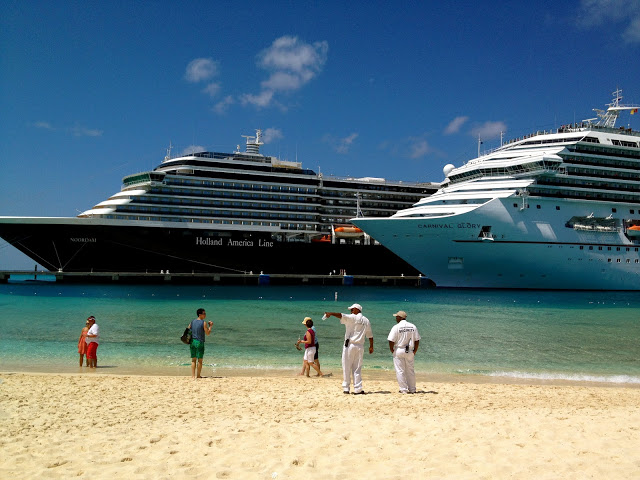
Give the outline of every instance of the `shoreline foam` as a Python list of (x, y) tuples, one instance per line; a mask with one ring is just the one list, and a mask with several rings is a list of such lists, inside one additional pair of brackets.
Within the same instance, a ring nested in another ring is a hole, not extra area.
[[(562, 386), (640, 389), (640, 383), (636, 381), (627, 381), (619, 375), (606, 377), (571, 375), (564, 376), (529, 374), (518, 372), (508, 375), (499, 372), (495, 374), (481, 374), (426, 372), (416, 371), (417, 384), (441, 383), (492, 384), (503, 385)], [(123, 376), (162, 377), (191, 377), (190, 364), (171, 367), (147, 366), (138, 368), (134, 365), (125, 367), (101, 366), (94, 370), (85, 367), (69, 366), (62, 368), (58, 365), (48, 367), (40, 365), (28, 366), (4, 363), (0, 369), (0, 374), (56, 375)], [(297, 365), (287, 369), (266, 367), (219, 367), (204, 364), (202, 373), (204, 377), (296, 378), (300, 369)], [(379, 381), (396, 381), (395, 370), (363, 369), (363, 378)], [(342, 369), (324, 367), (327, 378), (337, 379), (339, 384), (342, 380)], [(612, 381), (619, 377), (621, 381)]]

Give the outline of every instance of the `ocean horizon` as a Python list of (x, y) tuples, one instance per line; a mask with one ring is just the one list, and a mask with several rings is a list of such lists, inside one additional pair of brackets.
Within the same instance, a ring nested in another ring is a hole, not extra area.
[(365, 354), (363, 370), (365, 374), (393, 375), (393, 364), (386, 338), (395, 321), (392, 314), (400, 309), (407, 311), (409, 321), (416, 324), (422, 337), (416, 360), (416, 372), (421, 379), (470, 379), (474, 381), (599, 383), (640, 387), (640, 364), (639, 323), (640, 292), (585, 292), (430, 289), (405, 287), (323, 286), (190, 286), (166, 285), (74, 285), (52, 282), (14, 282), (0, 285), (0, 369), (4, 371), (32, 371), (70, 373), (88, 370), (78, 368), (77, 341), (87, 316), (94, 315), (100, 328), (99, 373), (189, 375), (189, 348), (178, 339), (198, 308), (203, 307), (214, 324), (211, 336), (207, 337), (203, 376), (232, 371), (242, 374), (297, 374), (303, 357), (293, 344), (304, 332), (302, 318), (312, 316), (318, 333), (322, 369), (340, 379), (344, 326), (335, 318), (320, 320), (325, 311), (347, 312), (352, 302), (363, 304), (363, 312), (371, 321), (374, 334), (374, 354)]

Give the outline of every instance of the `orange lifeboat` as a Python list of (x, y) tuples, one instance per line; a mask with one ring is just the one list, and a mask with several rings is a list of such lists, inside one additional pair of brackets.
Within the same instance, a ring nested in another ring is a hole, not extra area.
[(331, 235), (322, 235), (324, 236), (312, 238), (311, 241), (315, 243), (330, 243), (331, 241)]
[(640, 225), (634, 225), (627, 228), (627, 235), (630, 237), (640, 237)]
[(353, 226), (347, 226), (345, 227), (338, 227), (334, 228), (334, 230), (336, 237), (351, 238), (355, 238), (363, 236), (364, 232), (360, 228)]

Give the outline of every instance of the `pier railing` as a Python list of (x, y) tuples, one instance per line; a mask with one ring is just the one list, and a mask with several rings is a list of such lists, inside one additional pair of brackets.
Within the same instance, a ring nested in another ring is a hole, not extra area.
[(359, 275), (274, 274), (260, 274), (252, 273), (242, 274), (220, 273), (156, 273), (134, 272), (94, 272), (0, 271), (0, 283), (8, 283), (25, 284), (37, 282), (47, 282), (85, 284), (176, 284), (209, 285), (213, 284), (224, 285), (312, 285), (379, 286), (383, 285), (400, 286), (430, 287), (435, 286), (431, 280), (424, 276), (406, 275), (393, 276)]

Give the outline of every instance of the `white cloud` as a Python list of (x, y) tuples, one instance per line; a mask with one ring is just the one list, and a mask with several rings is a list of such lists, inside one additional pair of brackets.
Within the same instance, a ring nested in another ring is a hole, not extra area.
[(340, 140), (337, 148), (337, 152), (343, 154), (348, 153), (349, 149), (358, 136), (357, 132), (352, 134)]
[(300, 88), (302, 84), (302, 79), (297, 75), (285, 72), (274, 72), (269, 79), (261, 83), (262, 88), (268, 90), (279, 91), (294, 90)]
[(291, 36), (284, 36), (275, 40), (269, 48), (260, 53), (260, 65), (269, 70), (295, 72), (304, 77), (309, 79), (316, 73), (320, 71), (326, 61), (328, 49), (328, 43), (325, 41), (308, 44), (301, 41), (297, 37)]
[(409, 138), (409, 151), (408, 156), (412, 159), (416, 159), (424, 157), (431, 150), (425, 138)]
[(268, 106), (271, 102), (275, 91), (269, 90), (264, 90), (257, 95), (247, 94), (242, 94), (240, 100), (243, 105), (250, 104), (254, 105), (258, 107), (264, 107)]
[[(273, 41), (271, 45), (257, 55), (257, 66), (268, 71), (268, 77), (260, 83), (260, 90), (256, 93), (246, 93), (226, 97), (215, 105), (212, 110), (220, 114), (226, 113), (229, 106), (237, 102), (244, 106), (252, 105), (258, 108), (264, 108), (275, 105), (285, 111), (286, 107), (274, 97), (279, 93), (289, 93), (299, 90), (321, 72), (327, 60), (328, 42), (324, 41), (312, 43), (307, 43), (294, 36), (283, 36)], [(185, 78), (188, 82), (194, 83), (208, 81), (218, 75), (218, 63), (210, 58), (198, 58), (191, 61), (186, 67)], [(201, 91), (212, 98), (217, 97), (221, 90), (221, 84), (217, 82), (211, 82)]]
[(622, 34), (623, 39), (627, 43), (640, 43), (640, 15), (633, 19), (629, 25)]
[(213, 98), (217, 95), (221, 88), (220, 84), (218, 83), (210, 83), (203, 89), (203, 93), (204, 93)]
[(273, 142), (284, 137), (281, 131), (281, 130), (273, 128), (267, 128), (267, 129), (263, 131), (262, 139), (265, 144), (268, 144)]
[(193, 153), (204, 152), (208, 151), (205, 147), (198, 145), (191, 145), (182, 150), (181, 156), (182, 155), (189, 155)]
[(229, 106), (235, 103), (235, 99), (231, 96), (227, 96), (213, 107), (213, 109), (216, 113), (221, 114), (226, 113), (227, 110)]
[(312, 44), (306, 43), (293, 36), (284, 36), (275, 40), (270, 47), (262, 51), (258, 56), (258, 66), (270, 72), (269, 78), (261, 82), (261, 91), (257, 94), (245, 94), (241, 96), (242, 105), (251, 104), (258, 107), (266, 107), (272, 104), (276, 92), (292, 92), (300, 89), (322, 71), (327, 59), (328, 45), (326, 41), (316, 42)]
[(464, 116), (458, 116), (451, 121), (446, 128), (444, 132), (447, 135), (459, 132), (459, 131), (463, 124), (467, 122), (469, 118), (470, 117)]
[(207, 80), (217, 75), (218, 73), (218, 64), (210, 58), (198, 58), (191, 61), (186, 67), (185, 78), (188, 82), (195, 83)]
[(343, 138), (338, 138), (328, 134), (323, 137), (323, 142), (330, 144), (335, 151), (340, 154), (344, 154), (348, 153), (350, 148), (359, 135), (358, 133), (353, 133)]
[(474, 127), (471, 131), (471, 135), (477, 138), (478, 136), (482, 140), (495, 138), (500, 136), (501, 132), (506, 132), (507, 128), (505, 123), (500, 121), (492, 122), (488, 121), (483, 124)]
[(103, 132), (102, 130), (95, 129), (91, 129), (84, 127), (80, 126), (76, 126), (68, 129), (74, 136), (81, 137), (86, 136), (93, 137), (97, 137), (102, 136)]
[(424, 157), (428, 154), (432, 153), (434, 150), (429, 144), (427, 140), (427, 133), (413, 137), (407, 137), (397, 140), (381, 142), (378, 146), (379, 149), (388, 152), (392, 157), (405, 158), (409, 158), (413, 160), (417, 160)]
[(33, 122), (33, 126), (37, 128), (45, 129), (50, 130), (57, 130), (48, 122), (43, 121), (39, 121), (34, 123)]
[(72, 135), (78, 137), (99, 137), (103, 135), (104, 131), (97, 129), (92, 129), (82, 126), (77, 125), (73, 127), (57, 127), (53, 125), (49, 122), (43, 121), (38, 121), (31, 124), (32, 127), (53, 131), (61, 131)]
[[(581, 0), (580, 7), (578, 13), (578, 25), (584, 28), (606, 27), (605, 34), (611, 31), (618, 30), (622, 31), (621, 36), (626, 43), (640, 43), (640, 3), (636, 0)], [(613, 23), (621, 23), (626, 26), (622, 28), (613, 28)]]

